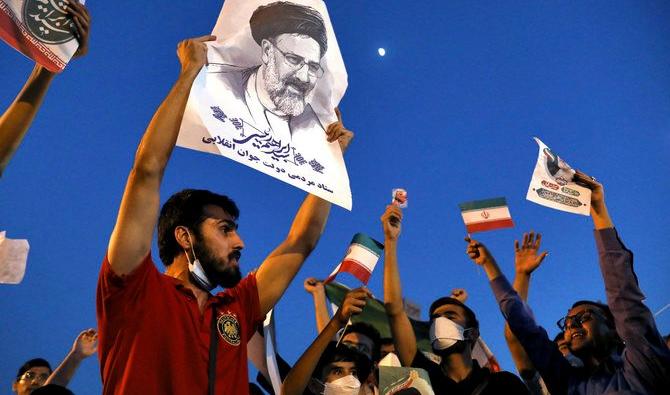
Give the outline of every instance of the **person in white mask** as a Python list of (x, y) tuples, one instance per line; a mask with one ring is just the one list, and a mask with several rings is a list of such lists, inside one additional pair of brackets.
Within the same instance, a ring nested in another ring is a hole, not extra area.
[(519, 378), (508, 372), (492, 372), (480, 366), (472, 357), (472, 350), (479, 336), (479, 324), (473, 311), (455, 297), (444, 297), (437, 299), (430, 307), (430, 334), (433, 352), (441, 358), (439, 365), (417, 350), (416, 334), (403, 307), (401, 285), (398, 268), (397, 247), (402, 224), (402, 210), (394, 205), (389, 205), (381, 218), (385, 237), (384, 290), (384, 300), (398, 356), (403, 366), (410, 366), (424, 369), (428, 372), (435, 394), (475, 394), (479, 395), (498, 394), (528, 394), (527, 388)]
[(371, 361), (356, 349), (343, 344), (331, 341), (338, 331), (346, 325), (350, 317), (361, 312), (371, 294), (366, 288), (362, 287), (350, 291), (346, 296), (341, 307), (299, 359), (288, 374), (283, 382), (281, 395), (302, 395), (306, 389), (313, 394), (357, 395), (361, 390), (361, 383), (365, 381), (371, 370)]

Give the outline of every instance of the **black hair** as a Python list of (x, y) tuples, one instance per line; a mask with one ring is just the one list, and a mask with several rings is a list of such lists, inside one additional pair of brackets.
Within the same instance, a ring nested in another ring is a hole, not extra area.
[(65, 387), (54, 384), (48, 384), (32, 391), (30, 395), (74, 395), (74, 393)]
[(35, 358), (25, 362), (19, 369), (16, 376), (16, 381), (18, 381), (24, 373), (34, 367), (44, 367), (48, 368), (50, 374), (53, 371), (48, 361), (42, 358)]
[(364, 382), (369, 375), (372, 369), (372, 362), (366, 356), (355, 349), (342, 344), (341, 343), (338, 347), (336, 342), (330, 342), (322, 354), (312, 374), (312, 377), (322, 381), (323, 377), (323, 369), (328, 365), (334, 362), (353, 362), (357, 372), (356, 375), (360, 382)]
[(604, 314), (607, 321), (607, 326), (615, 330), (614, 317), (608, 305), (604, 304), (600, 302), (588, 300), (580, 300), (571, 305), (571, 310), (578, 306), (583, 305), (590, 305), (598, 307), (602, 312)]
[(380, 345), (385, 345), (394, 344), (394, 342), (393, 338), (388, 337), (384, 337), (380, 339)]
[(557, 344), (558, 344), (558, 342), (564, 339), (564, 331), (561, 331), (554, 337), (553, 342)]
[(479, 328), (479, 323), (474, 312), (462, 302), (454, 298), (450, 297), (443, 297), (436, 300), (432, 303), (430, 307), (429, 312), (430, 322), (434, 321), (432, 317), (435, 310), (441, 306), (449, 304), (459, 306), (465, 311), (466, 325), (469, 328)]
[(381, 337), (379, 331), (375, 327), (368, 323), (364, 322), (356, 322), (352, 323), (342, 335), (342, 337), (349, 333), (356, 333), (361, 334), (370, 338), (373, 344), (372, 355), (373, 361), (377, 361), (380, 357), (381, 351)]
[(234, 201), (226, 196), (217, 194), (207, 190), (185, 189), (171, 196), (162, 206), (158, 222), (158, 232), (157, 237), (160, 258), (165, 266), (169, 266), (177, 255), (182, 251), (174, 235), (174, 231), (177, 226), (184, 226), (199, 236), (199, 225), (207, 218), (203, 210), (205, 206), (212, 205), (220, 207), (236, 221), (239, 216), (239, 210)]
[(317, 42), (320, 48), (321, 56), (327, 51), (327, 38), (325, 24), (320, 14), (314, 9), (310, 7), (286, 2), (279, 1), (259, 7), (254, 11), (249, 21), (252, 36), (256, 43), (260, 45), (263, 39), (270, 39), (282, 34), (297, 34), (311, 37)]

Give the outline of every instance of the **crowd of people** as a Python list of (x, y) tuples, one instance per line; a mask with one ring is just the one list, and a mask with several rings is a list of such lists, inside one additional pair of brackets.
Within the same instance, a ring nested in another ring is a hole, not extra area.
[[(82, 360), (98, 352), (104, 394), (214, 394), (275, 393), (266, 376), (249, 383), (247, 343), (287, 289), (318, 242), (326, 226), (331, 204), (309, 193), (296, 212), (286, 237), (253, 272), (243, 277), (238, 266), (245, 243), (237, 232), (239, 209), (230, 197), (206, 190), (185, 189), (170, 196), (161, 207), (160, 186), (177, 138), (192, 83), (207, 59), (207, 42), (217, 38), (205, 36), (182, 41), (176, 49), (182, 72), (152, 118), (137, 149), (99, 276), (96, 299), (98, 327), (81, 332), (69, 353), (54, 371), (45, 359), (33, 358), (20, 367), (11, 388), (18, 394), (71, 393), (66, 387)], [(350, 323), (351, 318), (360, 314), (372, 294), (364, 286), (350, 291), (332, 318), (328, 312), (323, 282), (309, 277), (303, 286), (314, 299), (316, 325), (319, 333), (296, 362), (291, 365), (278, 356), (283, 394), (374, 394), (379, 392), (380, 360), (397, 359), (399, 365), (426, 370), (435, 394), (594, 394), (617, 393), (661, 394), (670, 392), (670, 351), (643, 299), (633, 268), (633, 253), (625, 247), (606, 208), (603, 184), (578, 170), (573, 181), (591, 190), (591, 216), (608, 303), (580, 300), (566, 304), (569, 313), (557, 323), (561, 333), (553, 338), (536, 320), (527, 301), (531, 274), (540, 267), (547, 252), (541, 252), (541, 234), (530, 231), (515, 243), (515, 277), (510, 284), (486, 246), (468, 235), (464, 242), (465, 255), (483, 269), (507, 325), (499, 331), (505, 337), (518, 372), (497, 371), (481, 365), (472, 355), (484, 321), (466, 303), (466, 293), (462, 290), (437, 298), (429, 307), (431, 352), (417, 348), (417, 335), (404, 307), (398, 255), (404, 213), (398, 205), (388, 205), (380, 218), (384, 236), (383, 300), (392, 336), (383, 338), (371, 323)], [(54, 74), (37, 65), (26, 85), (0, 119), (0, 171), (6, 167), (35, 116)], [(90, 20), (86, 7), (73, 0), (68, 7), (80, 31), (78, 56), (86, 53)], [(325, 138), (345, 152), (354, 135), (340, 120), (328, 126)], [(151, 254), (152, 237), (157, 228), (159, 258), (166, 269), (161, 274)]]

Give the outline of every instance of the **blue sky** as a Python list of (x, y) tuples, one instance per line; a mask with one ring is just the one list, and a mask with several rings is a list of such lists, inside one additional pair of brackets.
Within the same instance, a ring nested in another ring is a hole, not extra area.
[[(576, 299), (605, 299), (589, 218), (551, 210), (524, 200), (538, 150), (531, 136), (538, 136), (571, 164), (603, 181), (611, 214), (623, 240), (635, 254), (635, 270), (652, 312), (670, 303), (668, 255), (667, 209), (670, 133), (670, 6), (667, 2), (494, 2), (398, 1), (328, 1), (328, 7), (349, 76), (349, 88), (340, 106), (346, 126), (357, 133), (346, 157), (353, 196), (353, 212), (334, 207), (324, 236), (276, 308), (279, 351), (292, 363), (316, 335), (311, 299), (301, 285), (306, 276), (325, 277), (342, 257), (353, 234), (360, 231), (382, 239), (380, 217), (394, 187), (407, 188), (410, 201), (398, 250), (405, 295), (426, 309), (431, 301), (457, 287), (465, 287), (482, 326), (481, 333), (506, 370), (514, 369), (503, 339), (503, 321), (484, 275), (466, 258), (463, 227), (457, 203), (505, 195), (517, 227), (476, 236), (491, 248), (506, 273), (513, 276), (513, 240), (530, 228), (543, 233), (544, 248), (551, 252), (531, 283), (530, 302), (539, 321), (554, 335), (556, 321)], [(44, 356), (56, 366), (81, 330), (95, 326), (95, 290), (98, 273), (136, 146), (150, 118), (176, 78), (179, 68), (175, 50), (178, 40), (209, 33), (215, 22), (222, 2), (148, 2), (89, 2), (93, 19), (90, 55), (73, 62), (53, 83), (38, 117), (0, 182), (0, 228), (13, 238), (28, 238), (31, 247), (26, 275), (20, 286), (0, 285), (0, 393), (8, 393), (18, 366), (30, 357)], [(232, 196), (241, 208), (240, 231), (246, 244), (241, 267), (249, 272), (282, 240), (305, 193), (222, 157), (176, 148), (162, 184), (162, 200), (185, 187), (205, 188)], [(32, 63), (3, 43), (0, 47), (0, 109), (9, 105), (31, 71)], [(99, 363), (92, 358), (83, 364), (70, 387), (77, 393), (100, 392)], [(375, 295), (382, 297), (381, 262), (368, 285)], [(656, 320), (662, 334), (670, 333), (670, 311)], [(376, 54), (379, 47), (387, 48), (385, 58)]]

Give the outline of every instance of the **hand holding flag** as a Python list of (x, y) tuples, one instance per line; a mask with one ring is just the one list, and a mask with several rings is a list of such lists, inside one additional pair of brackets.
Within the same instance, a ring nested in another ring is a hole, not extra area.
[(465, 237), (465, 241), (469, 243), (466, 249), (466, 253), (473, 262), (480, 266), (484, 266), (490, 263), (496, 263), (493, 257), (488, 250), (485, 245), (469, 237)]
[(367, 303), (367, 299), (372, 297), (372, 295), (368, 289), (364, 287), (359, 287), (348, 292), (342, 304), (342, 308), (339, 308), (334, 318), (343, 326), (347, 324), (352, 316), (360, 314)]

